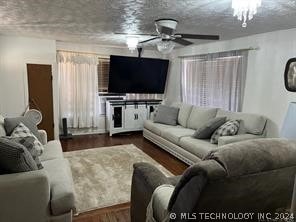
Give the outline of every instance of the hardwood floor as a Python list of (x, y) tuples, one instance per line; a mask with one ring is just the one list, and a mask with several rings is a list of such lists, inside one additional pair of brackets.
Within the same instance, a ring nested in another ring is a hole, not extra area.
[[(133, 144), (150, 156), (169, 170), (176, 175), (182, 174), (188, 166), (154, 144), (142, 137), (142, 133), (131, 133), (129, 134), (113, 135), (115, 136), (111, 137), (107, 134), (96, 135), (92, 135), (76, 136), (72, 139), (68, 140), (63, 140), (61, 141), (64, 152), (85, 149), (102, 147), (118, 145), (129, 144)], [(74, 217), (72, 221), (76, 222), (129, 222), (130, 220), (129, 212), (130, 204), (128, 203), (118, 205), (96, 210), (84, 213)]]

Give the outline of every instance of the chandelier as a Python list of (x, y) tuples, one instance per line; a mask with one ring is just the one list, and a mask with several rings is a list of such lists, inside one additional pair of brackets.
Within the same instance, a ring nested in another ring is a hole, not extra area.
[(254, 15), (257, 13), (257, 8), (261, 6), (261, 0), (232, 0), (232, 7), (234, 11), (233, 17), (234, 16), (236, 16), (238, 19), (239, 20), (243, 22), (242, 25), (242, 27), (246, 28), (247, 26), (247, 22), (248, 20), (252, 20)]
[(162, 53), (163, 54), (167, 54), (171, 53), (175, 46), (175, 43), (169, 40), (164, 39), (162, 40), (157, 43), (157, 47), (158, 51)]

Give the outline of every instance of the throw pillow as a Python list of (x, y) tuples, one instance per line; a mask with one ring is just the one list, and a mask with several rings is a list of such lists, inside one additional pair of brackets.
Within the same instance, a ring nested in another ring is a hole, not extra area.
[(25, 172), (34, 170), (38, 170), (38, 168), (33, 158), (29, 152), (24, 146), (20, 144), (3, 137), (1, 138), (0, 139), (0, 167), (6, 174), (9, 173), (14, 173)]
[(39, 152), (40, 151), (36, 150), (35, 145), (34, 143), (36, 139), (33, 137), (30, 136), (26, 137), (21, 137), (17, 138), (9, 137), (5, 137), (24, 146), (29, 151), (33, 158), (38, 168), (39, 169), (43, 169), (43, 167), (40, 161), (38, 155), (39, 157)]
[(16, 127), (15, 128), (11, 134), (11, 137), (16, 138), (33, 137), (34, 139), (34, 143), (33, 141), (34, 146), (34, 150), (35, 148), (39, 156), (42, 154), (44, 149), (42, 144), (40, 142), (30, 130), (22, 123), (21, 123)]
[(29, 119), (26, 117), (18, 117), (14, 118), (5, 118), (4, 120), (4, 124), (6, 132), (7, 135), (10, 136), (15, 128), (21, 123), (23, 123), (34, 135), (41, 143), (42, 140), (40, 134), (39, 135), (38, 129), (35, 123), (34, 123)]
[(160, 123), (170, 125), (177, 125), (178, 114), (179, 112), (179, 108), (162, 105), (159, 105), (156, 113), (154, 118), (154, 122), (156, 123)]
[(199, 128), (196, 131), (193, 136), (194, 138), (201, 139), (210, 139), (212, 134), (213, 134), (216, 129), (220, 127), (220, 126), (226, 122), (226, 117), (217, 117), (210, 120), (203, 125)]
[(210, 142), (213, 144), (217, 144), (218, 142), (219, 137), (224, 136), (229, 136), (236, 135), (239, 129), (240, 124), (240, 120), (231, 120), (229, 121), (228, 121), (218, 128), (213, 134)]

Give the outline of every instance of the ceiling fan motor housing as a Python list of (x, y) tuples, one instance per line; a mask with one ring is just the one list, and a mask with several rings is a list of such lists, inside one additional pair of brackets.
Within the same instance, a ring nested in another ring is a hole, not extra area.
[(164, 34), (169, 36), (173, 35), (174, 29), (175, 31), (178, 23), (178, 21), (177, 20), (171, 19), (157, 19), (159, 20), (155, 20), (156, 31), (160, 34)]

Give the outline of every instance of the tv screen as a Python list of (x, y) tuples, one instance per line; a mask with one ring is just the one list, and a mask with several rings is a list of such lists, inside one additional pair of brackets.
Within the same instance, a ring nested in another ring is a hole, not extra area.
[(156, 93), (160, 94), (164, 93), (165, 86), (168, 68), (169, 60), (146, 58), (131, 57), (119, 56), (115, 56), (111, 55), (110, 58), (109, 84), (108, 91), (111, 93)]

